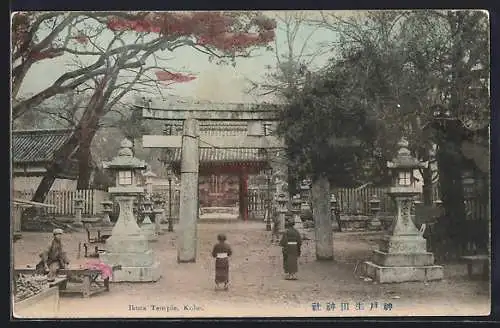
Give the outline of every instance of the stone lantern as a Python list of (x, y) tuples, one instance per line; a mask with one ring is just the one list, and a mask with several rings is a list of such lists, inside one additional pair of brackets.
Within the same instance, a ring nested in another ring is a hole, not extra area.
[(331, 194), (330, 203), (331, 219), (332, 223), (332, 227), (334, 231), (339, 231), (341, 230), (339, 224), (340, 215), (339, 211), (338, 202), (336, 198), (335, 194)]
[(165, 201), (160, 197), (155, 197), (153, 200), (154, 205), (153, 212), (154, 221), (156, 232), (159, 235), (164, 234), (163, 230), (161, 228), (161, 224), (163, 220), (164, 222), (164, 209)]
[(111, 225), (110, 215), (113, 211), (113, 202), (111, 201), (102, 201), (101, 204), (103, 208), (102, 212), (104, 213), (104, 217), (103, 218), (102, 223), (106, 225)]
[(287, 206), (288, 200), (285, 193), (279, 193), (277, 196), (277, 204), (278, 222), (279, 232), (282, 233), (285, 231), (285, 220), (286, 214), (288, 211)]
[(414, 185), (413, 172), (419, 168), (426, 167), (426, 163), (421, 163), (415, 158), (411, 156), (407, 141), (402, 140), (397, 144), (400, 148), (392, 162), (386, 164), (394, 172), (394, 185), (390, 189), (388, 193), (396, 202), (397, 213), (389, 234), (383, 238), (379, 250), (374, 251), (373, 261), (364, 262), (365, 275), (381, 283), (439, 280), (443, 278), (443, 267), (434, 265), (434, 255), (426, 250), (426, 241), (411, 220), (411, 208), (414, 197), (421, 192)]
[(310, 201), (310, 185), (311, 181), (309, 180), (303, 180), (300, 186), (300, 189), (301, 199), (305, 202), (309, 203)]
[(152, 250), (147, 239), (142, 233), (139, 227), (132, 211), (133, 204), (136, 197), (144, 192), (144, 188), (137, 186), (139, 171), (146, 168), (145, 162), (133, 156), (132, 143), (130, 140), (126, 139), (121, 142), (121, 146), (117, 156), (110, 162), (104, 163), (103, 167), (116, 173), (116, 186), (108, 188), (109, 193), (113, 195), (120, 207), (120, 211), (118, 219), (113, 228), (111, 237), (106, 242), (106, 252), (101, 255), (102, 261), (111, 266), (118, 265), (122, 265), (122, 270), (113, 272), (112, 282), (146, 282), (157, 281), (161, 277), (159, 263), (155, 258)]
[(299, 194), (292, 196), (291, 205), (291, 210), (293, 217), (293, 221), (297, 230), (302, 233), (304, 226), (303, 228), (303, 223), (300, 217), (300, 207), (302, 202)]
[(369, 207), (372, 218), (369, 222), (368, 226), (370, 230), (379, 230), (382, 228), (382, 224), (379, 218), (378, 217), (378, 213), (380, 212), (381, 208), (380, 206), (381, 202), (377, 195), (373, 195), (369, 201)]
[(156, 241), (158, 240), (158, 236), (157, 234), (155, 225), (153, 224), (151, 220), (151, 216), (153, 213), (153, 203), (150, 199), (149, 195), (148, 194), (146, 198), (143, 202), (144, 211), (143, 209), (144, 218), (141, 225), (141, 230), (144, 235), (150, 242), (152, 241)]
[(143, 174), (144, 179), (145, 177), (146, 192), (147, 194), (152, 195), (153, 191), (153, 180), (157, 175), (153, 172), (149, 170)]
[(84, 202), (85, 200), (80, 198), (76, 198), (75, 200), (74, 198), (74, 207), (75, 215), (73, 223), (74, 226), (82, 227), (83, 226), (82, 219), (82, 214), (84, 207)]

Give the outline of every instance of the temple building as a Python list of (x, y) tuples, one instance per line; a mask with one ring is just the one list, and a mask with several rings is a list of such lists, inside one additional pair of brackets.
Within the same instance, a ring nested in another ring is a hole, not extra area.
[[(32, 190), (37, 188), (46, 171), (46, 167), (53, 161), (54, 155), (58, 148), (66, 142), (71, 135), (73, 129), (40, 129), (38, 130), (16, 130), (12, 131), (12, 139), (11, 143), (13, 186), (13, 190)], [(52, 190), (72, 190), (76, 188), (76, 180), (78, 176), (78, 168), (76, 159), (73, 159), (68, 167), (62, 169), (52, 187)]]
[[(237, 207), (240, 219), (247, 220), (249, 216), (248, 193), (249, 187), (260, 189), (273, 188), (268, 183), (268, 179), (263, 174), (263, 169), (271, 167), (275, 173), (280, 164), (276, 159), (276, 151), (267, 152), (263, 149), (217, 148), (200, 148), (199, 185), (200, 208), (213, 207)], [(200, 123), (200, 143), (203, 143), (203, 136), (209, 135), (216, 136), (232, 136), (245, 135), (247, 131), (247, 122), (236, 122), (228, 121), (222, 122), (206, 121)], [(162, 149), (162, 162), (170, 164), (175, 172), (180, 172), (181, 148)], [(163, 132), (168, 135), (182, 135), (182, 126), (180, 121), (168, 124)], [(267, 122), (262, 126), (264, 135), (270, 135), (272, 124)]]

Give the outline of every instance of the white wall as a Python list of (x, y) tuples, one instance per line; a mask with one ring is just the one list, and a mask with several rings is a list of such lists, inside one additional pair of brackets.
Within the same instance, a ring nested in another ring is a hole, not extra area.
[[(27, 190), (36, 190), (43, 177), (14, 177), (12, 183), (12, 190), (18, 190), (22, 191)], [(51, 189), (52, 190), (76, 190), (77, 180), (61, 179), (56, 179)]]

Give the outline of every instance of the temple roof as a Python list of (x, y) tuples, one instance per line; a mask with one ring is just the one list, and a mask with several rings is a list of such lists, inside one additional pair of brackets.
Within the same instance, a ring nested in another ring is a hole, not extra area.
[[(247, 122), (235, 121), (200, 121), (199, 123), (200, 135), (228, 136), (247, 135)], [(166, 125), (172, 125), (172, 135), (182, 135), (182, 121), (169, 121)], [(263, 123), (265, 131), (267, 135), (272, 134), (272, 127), (273, 123), (264, 121)], [(164, 130), (169, 130), (170, 128), (165, 127)], [(167, 135), (171, 132), (168, 131)]]
[[(208, 148), (200, 148), (200, 165), (214, 163), (212, 164), (221, 163), (253, 163), (257, 162), (262, 163), (266, 162), (266, 155), (259, 149), (251, 149), (230, 148), (226, 149)], [(173, 148), (165, 152), (163, 159), (167, 162), (171, 162), (176, 163), (180, 162), (181, 156), (181, 148)]]
[(11, 144), (12, 154), (12, 161), (17, 164), (26, 163), (50, 162), (58, 148), (65, 143), (71, 135), (72, 131), (71, 129), (59, 129), (47, 130), (24, 130), (12, 131), (12, 140)]

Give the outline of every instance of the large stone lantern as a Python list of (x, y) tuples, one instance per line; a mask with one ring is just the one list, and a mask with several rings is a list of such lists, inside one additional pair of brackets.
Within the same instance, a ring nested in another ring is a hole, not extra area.
[(146, 168), (145, 162), (133, 156), (132, 143), (130, 140), (126, 139), (121, 142), (120, 149), (117, 156), (110, 162), (105, 162), (103, 167), (116, 173), (116, 187), (109, 187), (109, 192), (119, 204), (120, 210), (119, 216), (113, 229), (111, 237), (106, 241), (106, 252), (101, 256), (104, 263), (111, 265), (122, 265), (122, 270), (113, 273), (112, 282), (147, 282), (156, 281), (160, 278), (159, 263), (155, 258), (152, 250), (146, 237), (142, 234), (132, 210), (134, 199), (139, 195), (144, 193), (144, 188), (137, 186), (140, 171)]
[(443, 268), (434, 264), (434, 255), (426, 250), (426, 241), (416, 227), (411, 218), (411, 209), (414, 197), (421, 192), (415, 187), (413, 175), (414, 170), (424, 167), (428, 164), (421, 163), (415, 158), (411, 156), (407, 141), (403, 140), (397, 145), (401, 148), (392, 162), (386, 164), (393, 171), (394, 183), (388, 193), (394, 200), (396, 204), (397, 212), (389, 235), (383, 238), (379, 250), (374, 251), (373, 260), (364, 263), (365, 274), (380, 283), (439, 280), (443, 278)]

